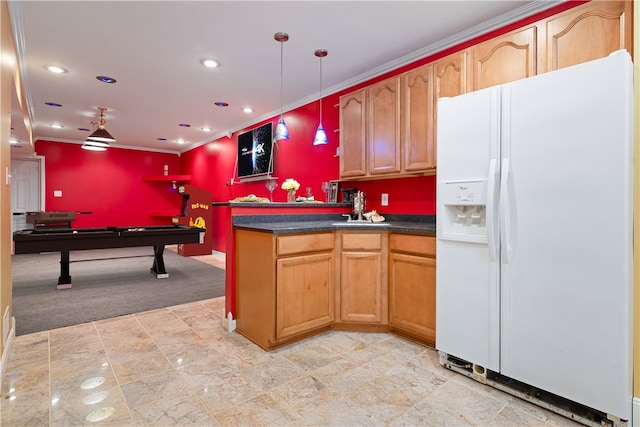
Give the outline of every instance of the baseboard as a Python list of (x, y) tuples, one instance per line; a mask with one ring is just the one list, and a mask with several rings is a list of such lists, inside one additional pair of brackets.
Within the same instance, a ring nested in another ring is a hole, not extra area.
[(634, 427), (640, 427), (640, 397), (635, 397), (634, 396), (632, 406), (633, 404), (632, 415), (632, 421), (630, 424)]
[(7, 339), (4, 345), (2, 356), (0, 359), (0, 390), (2, 390), (2, 379), (4, 378), (11, 348), (13, 344), (13, 341), (15, 337), (15, 317), (11, 317), (11, 327), (8, 334)]

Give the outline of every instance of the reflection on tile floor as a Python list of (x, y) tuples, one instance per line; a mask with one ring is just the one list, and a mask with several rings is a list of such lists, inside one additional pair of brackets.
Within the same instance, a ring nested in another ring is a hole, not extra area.
[(395, 426), (542, 426), (578, 425), (572, 421), (440, 367), (435, 350), (387, 333), (373, 333), (330, 331), (272, 352), (264, 351), (237, 333), (227, 333), (220, 325), (225, 301), (223, 297), (188, 304), (15, 337), (2, 383), (1, 426), (187, 426), (355, 426), (362, 425)]

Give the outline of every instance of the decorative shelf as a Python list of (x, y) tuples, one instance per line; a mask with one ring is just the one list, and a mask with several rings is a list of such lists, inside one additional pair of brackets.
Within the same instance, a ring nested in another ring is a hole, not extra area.
[(189, 175), (146, 175), (142, 177), (142, 181), (151, 182), (189, 182), (192, 176)]

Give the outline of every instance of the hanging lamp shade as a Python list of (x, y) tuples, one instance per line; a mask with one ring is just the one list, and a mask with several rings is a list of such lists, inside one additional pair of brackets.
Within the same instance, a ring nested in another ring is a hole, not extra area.
[(106, 143), (111, 142), (115, 142), (115, 138), (103, 127), (99, 127), (96, 131), (91, 134), (87, 139), (93, 141), (103, 142)]
[(316, 132), (314, 140), (313, 145), (324, 145), (328, 144), (328, 141), (326, 133), (322, 125), (322, 123), (321, 122)]
[(287, 140), (289, 139), (289, 135), (288, 130), (282, 116), (281, 116), (277, 124), (275, 131), (275, 136), (274, 136), (277, 141), (280, 140)]
[(105, 129), (104, 111), (108, 109), (104, 107), (98, 107), (99, 113), (99, 117), (98, 126), (96, 130), (89, 136), (85, 142), (85, 145), (88, 145), (100, 147), (110, 147), (109, 142), (116, 142), (115, 138)]
[(317, 129), (313, 143), (313, 145), (324, 145), (328, 144), (327, 136), (322, 124), (322, 104), (323, 106), (322, 97), (322, 59), (328, 55), (328, 51), (324, 49), (318, 49), (313, 53), (316, 57), (320, 58), (320, 88), (319, 111), (319, 125)]
[(280, 61), (280, 102), (281, 106), (280, 117), (276, 127), (275, 133), (274, 137), (276, 141), (281, 140), (289, 140), (289, 133), (283, 118), (283, 45), (289, 38), (288, 34), (283, 32), (278, 32), (274, 34), (274, 39), (280, 43), (281, 50)]

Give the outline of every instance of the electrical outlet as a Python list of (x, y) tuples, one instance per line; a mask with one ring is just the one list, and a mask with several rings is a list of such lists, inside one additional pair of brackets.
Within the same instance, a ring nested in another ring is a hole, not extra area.
[(388, 206), (388, 193), (382, 193), (381, 196), (381, 206)]

